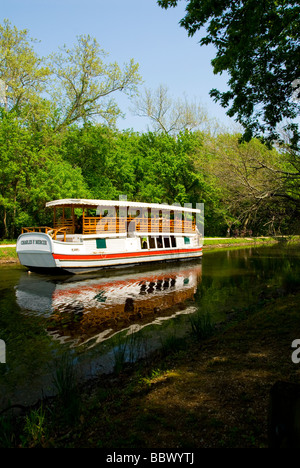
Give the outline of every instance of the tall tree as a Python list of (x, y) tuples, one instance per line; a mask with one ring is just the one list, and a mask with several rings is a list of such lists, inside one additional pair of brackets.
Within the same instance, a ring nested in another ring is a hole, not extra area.
[(139, 97), (135, 99), (135, 106), (134, 111), (136, 115), (148, 118), (152, 123), (154, 131), (162, 132), (168, 134), (174, 134), (188, 130), (203, 129), (208, 123), (208, 117), (206, 111), (200, 104), (193, 102), (189, 102), (186, 97), (184, 100), (179, 99), (175, 100), (170, 97), (168, 86), (160, 85), (155, 91), (145, 88), (143, 93)]
[(214, 141), (211, 150), (215, 156), (210, 167), (210, 172), (216, 176), (218, 185), (222, 189), (223, 197), (222, 201), (232, 216), (231, 222), (244, 228), (251, 228), (257, 233), (297, 233), (300, 226), (299, 222), (300, 204), (299, 170), (284, 153), (274, 150), (270, 150), (257, 139), (253, 139), (249, 142), (239, 143), (240, 135), (228, 135), (224, 134), (218, 136)]
[(108, 54), (102, 50), (96, 40), (88, 36), (79, 36), (75, 45), (69, 49), (64, 45), (58, 53), (54, 53), (47, 58), (39, 57), (34, 50), (35, 40), (30, 37), (27, 29), (19, 30), (11, 25), (7, 19), (0, 26), (0, 106), (7, 111), (15, 111), (38, 129), (46, 123), (59, 131), (75, 123), (86, 122), (100, 118), (110, 125), (114, 125), (121, 112), (113, 97), (118, 91), (131, 95), (135, 93), (141, 78), (138, 72), (139, 65), (132, 59), (121, 68), (116, 62), (107, 63), (105, 59)]
[(29, 129), (15, 112), (7, 112), (0, 108), (0, 237), (4, 236), (12, 238), (19, 233), (22, 226), (34, 225), (36, 223), (45, 222), (44, 213), (45, 202), (56, 198), (79, 197), (88, 197), (89, 193), (79, 167), (72, 167), (70, 163), (62, 159), (59, 148), (54, 137), (51, 139), (52, 143), (45, 146), (45, 139), (42, 130), (33, 134), (32, 129)]
[(39, 58), (35, 52), (33, 46), (36, 41), (30, 37), (27, 29), (19, 30), (15, 27), (12, 27), (8, 20), (4, 20), (4, 24), (0, 24), (0, 106), (6, 110), (19, 113), (24, 111), (32, 118), (37, 117), (41, 111), (45, 112), (45, 105), (43, 100), (40, 96), (45, 89), (45, 84), (50, 75), (50, 71), (43, 58)]
[[(299, 150), (300, 135), (298, 125), (295, 119), (299, 113), (300, 100), (297, 88), (300, 77), (300, 53), (299, 30), (300, 7), (298, 0), (266, 0), (262, 1), (252, 0), (187, 0), (186, 15), (180, 22), (191, 37), (198, 32), (206, 29), (200, 40), (200, 45), (214, 44), (217, 52), (212, 62), (214, 73), (228, 72), (229, 76), (229, 90), (222, 92), (214, 89), (209, 93), (227, 109), (228, 116), (233, 116), (245, 128), (244, 139), (249, 140), (254, 136), (262, 136), (269, 141), (281, 141), (277, 125), (284, 123), (291, 133), (290, 147), (294, 150)], [(180, 0), (158, 0), (158, 4), (163, 8), (176, 7)]]
[(61, 52), (52, 54), (49, 66), (58, 83), (52, 96), (58, 110), (58, 119), (57, 124), (58, 128), (63, 128), (76, 122), (86, 122), (98, 116), (112, 126), (121, 112), (111, 95), (118, 91), (131, 94), (136, 91), (136, 87), (141, 78), (138, 73), (139, 66), (132, 60), (121, 69), (116, 62), (106, 64), (103, 59), (107, 54), (99, 45), (97, 41), (89, 36), (78, 36), (76, 45), (72, 48), (62, 47)]

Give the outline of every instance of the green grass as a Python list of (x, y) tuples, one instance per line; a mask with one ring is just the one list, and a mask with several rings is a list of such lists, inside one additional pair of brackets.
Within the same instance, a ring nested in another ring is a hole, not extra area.
[(45, 413), (42, 405), (36, 410), (31, 410), (29, 414), (25, 418), (24, 432), (23, 437), (21, 437), (23, 447), (34, 448), (43, 447), (45, 442), (47, 439), (47, 433), (45, 417)]
[(60, 415), (64, 417), (65, 422), (76, 422), (80, 412), (81, 401), (78, 386), (78, 378), (72, 357), (68, 354), (64, 354), (56, 358), (55, 363), (56, 364), (55, 371), (53, 378), (53, 383), (56, 390), (59, 406), (59, 408), (63, 408), (63, 411), (60, 411)]
[(17, 254), (16, 249), (15, 247), (2, 247), (4, 248), (0, 248), (0, 262), (1, 260), (5, 261), (12, 260), (17, 260), (18, 258)]
[(269, 242), (274, 240), (273, 238), (269, 237), (267, 238), (225, 238), (205, 239), (204, 237), (204, 245), (234, 244), (238, 244), (262, 242)]
[(15, 244), (16, 244), (17, 240), (15, 239), (1, 239), (0, 241), (0, 245)]
[(213, 334), (214, 330), (214, 326), (212, 322), (211, 317), (209, 313), (205, 314), (199, 311), (196, 312), (196, 313), (189, 316), (190, 324), (191, 324), (192, 334), (197, 338), (195, 339), (200, 340), (208, 338)]
[(248, 244), (265, 243), (285, 241), (288, 242), (299, 241), (299, 236), (272, 237), (271, 236), (267, 237), (243, 237), (231, 238), (233, 237), (227, 238), (228, 237), (220, 238), (210, 238), (208, 239), (204, 238), (204, 245), (208, 245), (241, 244)]

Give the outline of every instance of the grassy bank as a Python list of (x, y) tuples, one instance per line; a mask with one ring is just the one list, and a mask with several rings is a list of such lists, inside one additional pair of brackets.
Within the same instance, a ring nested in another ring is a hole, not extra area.
[(0, 446), (28, 447), (151, 448), (182, 448), (191, 450), (197, 448), (268, 448), (267, 428), (270, 391), (275, 382), (279, 380), (298, 382), (300, 377), (300, 365), (293, 364), (291, 357), (293, 340), (300, 338), (300, 298), (299, 283), (288, 284), (280, 291), (263, 291), (254, 307), (238, 311), (230, 321), (213, 328), (206, 327), (209, 336), (191, 333), (189, 337), (157, 352), (144, 361), (131, 366), (121, 366), (118, 372), (109, 376), (101, 376), (83, 385), (77, 384), (71, 367), (66, 364), (57, 373), (58, 397), (44, 402), (23, 412), (15, 419), (7, 413), (1, 419)]
[(209, 250), (217, 248), (237, 247), (248, 246), (256, 246), (269, 245), (279, 243), (284, 243), (299, 242), (300, 236), (286, 236), (284, 237), (252, 237), (214, 238), (205, 238), (203, 248)]
[(8, 247), (5, 245), (1, 245), (0, 252), (0, 264), (9, 263), (18, 263), (18, 258), (15, 247)]

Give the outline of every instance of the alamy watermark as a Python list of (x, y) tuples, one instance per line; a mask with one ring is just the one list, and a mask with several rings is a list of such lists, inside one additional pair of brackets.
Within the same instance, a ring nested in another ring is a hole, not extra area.
[(292, 348), (296, 348), (295, 351), (293, 351), (291, 358), (293, 363), (297, 364), (300, 363), (300, 339), (295, 339), (292, 343)]
[(5, 82), (1, 79), (0, 80), (0, 105), (6, 106), (6, 86)]
[(4, 341), (0, 339), (0, 364), (2, 363), (6, 363), (6, 345)]
[(292, 94), (292, 101), (297, 102), (297, 103), (300, 102), (300, 78), (296, 79), (291, 83), (291, 84), (294, 89), (295, 87), (295, 89)]
[(200, 237), (204, 237), (204, 203), (197, 203), (195, 207), (190, 203), (185, 203), (182, 207), (178, 202), (171, 205), (150, 204), (150, 205), (131, 202), (127, 202), (127, 195), (121, 195), (118, 200), (123, 203), (117, 207), (112, 202), (111, 206), (98, 206), (96, 212), (96, 216), (100, 218), (97, 223), (97, 232), (106, 232), (108, 221), (110, 224), (110, 232), (117, 233), (124, 220), (128, 221), (127, 232), (130, 237), (137, 229), (141, 231), (151, 226), (150, 232), (154, 232), (163, 229), (163, 233), (169, 231), (183, 234), (192, 226), (196, 227)]

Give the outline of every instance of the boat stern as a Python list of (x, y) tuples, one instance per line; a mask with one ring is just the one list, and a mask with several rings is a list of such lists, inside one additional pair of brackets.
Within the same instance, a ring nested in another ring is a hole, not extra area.
[(53, 242), (51, 238), (48, 234), (39, 232), (30, 232), (22, 234), (18, 237), (17, 242), (16, 249), (19, 260), (21, 264), (29, 269), (52, 269), (56, 267), (56, 264), (53, 255)]

